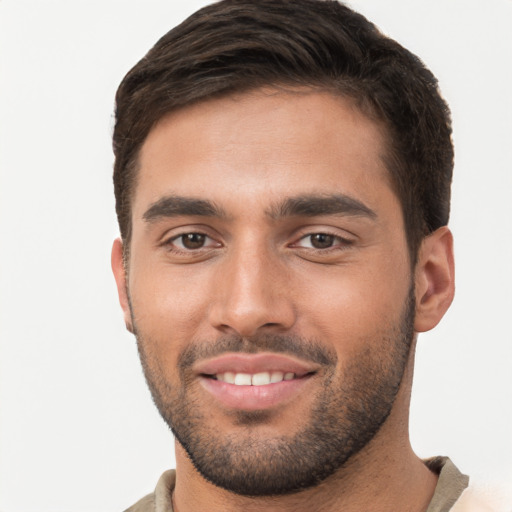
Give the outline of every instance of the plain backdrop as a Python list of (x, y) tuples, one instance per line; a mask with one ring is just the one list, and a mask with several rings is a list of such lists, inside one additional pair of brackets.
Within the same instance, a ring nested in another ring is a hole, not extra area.
[[(0, 512), (120, 511), (154, 488), (161, 471), (174, 466), (173, 439), (152, 403), (140, 369), (134, 339), (124, 329), (109, 262), (111, 242), (117, 234), (111, 178), (113, 158), (110, 147), (114, 93), (123, 76), (163, 34), (207, 1), (0, 0), (0, 247)], [(361, 0), (350, 2), (388, 34), (419, 55), (439, 78), (440, 86), (453, 111), (456, 158), (451, 225), (456, 240), (457, 294), (451, 310), (433, 332), (420, 336), (411, 415), (411, 439), (419, 456), (449, 455), (461, 469), (478, 481), (498, 483), (509, 494), (512, 511), (512, 142), (512, 0)]]

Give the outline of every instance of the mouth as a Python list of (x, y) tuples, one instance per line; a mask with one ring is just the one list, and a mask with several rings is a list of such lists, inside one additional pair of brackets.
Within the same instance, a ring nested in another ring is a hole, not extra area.
[(303, 378), (314, 373), (297, 374), (293, 372), (273, 371), (265, 371), (252, 374), (240, 372), (239, 374), (232, 371), (228, 371), (223, 373), (219, 373), (214, 375), (203, 375), (204, 377), (238, 386), (263, 386)]
[(319, 369), (319, 365), (299, 360), (279, 354), (237, 354), (224, 355), (201, 363), (196, 366), (195, 371), (202, 386), (216, 403), (225, 409), (246, 411), (265, 410), (279, 406), (283, 406), (300, 397), (304, 389), (317, 373)]

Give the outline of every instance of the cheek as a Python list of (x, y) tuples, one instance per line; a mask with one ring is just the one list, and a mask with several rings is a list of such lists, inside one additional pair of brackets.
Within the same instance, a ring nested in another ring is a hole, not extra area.
[(196, 273), (190, 276), (189, 268), (171, 272), (170, 268), (165, 266), (158, 269), (147, 267), (141, 271), (133, 271), (130, 281), (130, 295), (135, 325), (139, 336), (145, 344), (146, 350), (158, 355), (162, 363), (166, 366), (166, 360), (174, 360), (188, 342), (199, 337), (201, 324), (207, 316), (208, 308), (211, 301), (206, 280)]
[(346, 267), (333, 268), (331, 272), (325, 272), (325, 268), (319, 268), (315, 271), (308, 272), (307, 277), (301, 276), (301, 293), (294, 294), (301, 299), (297, 309), (302, 312), (299, 321), (302, 329), (309, 331), (305, 335), (321, 337), (323, 342), (330, 342), (337, 348), (349, 352), (359, 350), (361, 343), (367, 344), (373, 339), (380, 338), (389, 326), (395, 325), (400, 320), (409, 291), (409, 277), (386, 269), (380, 269), (373, 266), (365, 266), (358, 269)]

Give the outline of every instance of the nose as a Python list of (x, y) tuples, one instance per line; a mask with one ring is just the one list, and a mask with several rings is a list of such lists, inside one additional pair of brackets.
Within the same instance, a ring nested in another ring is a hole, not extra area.
[(271, 332), (283, 332), (288, 330), (295, 324), (296, 316), (290, 288), (287, 284), (287, 272), (285, 267), (278, 256), (269, 251), (255, 249), (233, 251), (222, 263), (217, 269), (215, 284), (216, 288), (210, 310), (210, 322), (213, 327), (221, 332), (235, 334), (244, 337), (254, 336), (262, 331)]

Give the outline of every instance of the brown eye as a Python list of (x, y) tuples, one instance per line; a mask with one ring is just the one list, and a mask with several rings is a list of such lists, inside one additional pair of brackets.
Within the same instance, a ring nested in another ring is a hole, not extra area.
[(322, 233), (318, 233), (316, 234), (310, 235), (310, 241), (313, 248), (320, 249), (324, 249), (332, 247), (336, 238), (332, 235)]
[(188, 233), (180, 236), (178, 239), (181, 239), (181, 244), (184, 248), (192, 250), (202, 248), (205, 244), (206, 239), (206, 235), (199, 233)]
[(210, 254), (210, 250), (222, 248), (222, 243), (204, 233), (198, 232), (184, 232), (173, 237), (167, 240), (163, 243), (164, 247), (171, 253), (183, 257), (189, 257), (194, 258), (200, 256), (198, 255)]
[(313, 232), (303, 236), (292, 244), (291, 243), (290, 247), (299, 249), (298, 254), (307, 259), (310, 257), (313, 258), (328, 258), (339, 257), (341, 252), (349, 249), (355, 243), (352, 239), (333, 234), (326, 232), (319, 231), (317, 232)]

